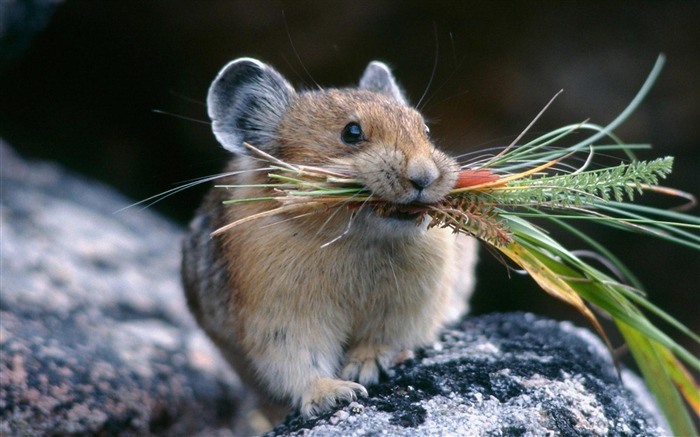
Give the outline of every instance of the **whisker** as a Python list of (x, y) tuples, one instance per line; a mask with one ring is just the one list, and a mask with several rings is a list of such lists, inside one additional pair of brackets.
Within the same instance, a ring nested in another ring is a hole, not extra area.
[(437, 31), (437, 23), (433, 22), (435, 42), (435, 54), (433, 66), (429, 80), (427, 85), (422, 95), (418, 101), (416, 107), (419, 111), (423, 109), (421, 105), (429, 90), (432, 84), (435, 77), (438, 65), (439, 57), (439, 41)]
[(114, 211), (115, 214), (120, 213), (128, 209), (141, 205), (143, 205), (139, 210), (143, 210), (173, 195), (185, 190), (201, 184), (210, 182), (227, 177), (254, 171), (271, 171), (271, 168), (264, 168), (260, 169), (250, 169), (238, 171), (221, 173), (213, 175), (192, 179), (191, 181), (147, 198), (124, 207), (118, 210)]
[(183, 120), (197, 123), (207, 125), (211, 125), (211, 121), (202, 120), (178, 114), (157, 109), (153, 109), (150, 111), (157, 114), (164, 115)]
[(282, 10), (283, 21), (284, 25), (290, 44), (290, 45), (297, 60), (301, 66), (303, 70), (307, 76), (313, 83), (317, 89), (321, 90), (322, 88), (320, 84), (315, 80), (306, 67), (300, 56), (300, 55), (293, 41), (284, 10)]
[(179, 92), (177, 92), (173, 90), (169, 90), (169, 94), (170, 94), (182, 100), (195, 104), (199, 106), (206, 107), (206, 102), (202, 101), (202, 100), (187, 96)]
[(276, 222), (261, 226), (260, 228), (263, 229), (270, 227), (272, 227), (281, 223), (283, 223), (288, 222), (317, 214), (317, 212), (311, 211), (313, 212), (309, 212), (301, 214), (300, 214), (280, 220), (276, 221)]
[(347, 226), (343, 233), (342, 233), (336, 237), (320, 246), (322, 248), (328, 247), (330, 245), (338, 241), (349, 233), (353, 222), (354, 220), (355, 214), (354, 212), (350, 214), (350, 217)]

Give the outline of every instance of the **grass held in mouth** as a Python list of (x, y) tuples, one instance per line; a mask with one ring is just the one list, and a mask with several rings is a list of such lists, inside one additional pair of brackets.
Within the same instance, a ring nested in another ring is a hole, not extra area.
[[(644, 234), (700, 251), (700, 218), (690, 214), (635, 203), (646, 191), (673, 197), (683, 207), (695, 205), (692, 195), (659, 184), (672, 171), (673, 157), (663, 157), (644, 161), (636, 160), (635, 152), (649, 146), (626, 144), (614, 135), (614, 129), (627, 119), (644, 97), (659, 74), (664, 60), (661, 56), (632, 103), (606, 127), (584, 121), (554, 130), (522, 144), (517, 144), (523, 134), (511, 145), (496, 151), (479, 151), (461, 165), (454, 189), (437, 204), (389, 204), (367, 189), (359, 176), (330, 169), (284, 162), (250, 145), (245, 144), (258, 158), (267, 162), (269, 197), (226, 201), (234, 207), (236, 203), (266, 201), (275, 206), (227, 225), (213, 232), (218, 234), (242, 223), (282, 213), (303, 216), (310, 214), (328, 214), (338, 207), (351, 210), (371, 209), (380, 215), (400, 214), (432, 227), (447, 227), (478, 239), (527, 272), (545, 292), (573, 306), (586, 317), (612, 350), (606, 335), (589, 305), (604, 311), (613, 319), (637, 363), (649, 387), (656, 397), (675, 435), (696, 435), (690, 414), (700, 415), (700, 389), (686, 367), (700, 371), (700, 360), (675, 339), (684, 335), (700, 345), (700, 337), (647, 299), (633, 275), (604, 245), (576, 228), (574, 223), (584, 220), (638, 234)], [(578, 252), (567, 249), (552, 238), (546, 230), (551, 226), (569, 232), (606, 260), (607, 269), (592, 266)], [(650, 321), (648, 313), (672, 328), (674, 335), (668, 334)]]

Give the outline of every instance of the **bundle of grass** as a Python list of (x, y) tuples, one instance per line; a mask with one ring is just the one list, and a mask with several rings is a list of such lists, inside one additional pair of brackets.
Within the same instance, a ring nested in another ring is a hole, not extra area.
[[(214, 236), (245, 222), (283, 213), (300, 217), (312, 214), (332, 214), (338, 207), (351, 210), (372, 209), (378, 214), (399, 214), (417, 221), (430, 220), (428, 226), (450, 227), (455, 231), (473, 236), (529, 274), (543, 290), (573, 306), (585, 316), (610, 347), (605, 333), (587, 303), (607, 313), (616, 323), (650, 388), (655, 395), (676, 435), (696, 434), (689, 412), (682, 401), (684, 397), (695, 414), (700, 415), (700, 399), (698, 385), (682, 363), (700, 371), (700, 360), (650, 321), (645, 314), (652, 314), (700, 344), (700, 337), (647, 299), (634, 275), (604, 245), (572, 226), (573, 221), (586, 220), (632, 232), (645, 234), (700, 250), (700, 219), (685, 213), (632, 203), (636, 195), (651, 191), (682, 199), (688, 206), (696, 203), (690, 194), (658, 185), (672, 170), (673, 158), (666, 157), (648, 161), (637, 161), (633, 152), (649, 146), (625, 144), (612, 133), (635, 110), (654, 82), (664, 64), (661, 56), (638, 94), (624, 111), (606, 127), (584, 122), (556, 129), (524, 144), (519, 144), (522, 134), (508, 147), (465, 155), (455, 187), (444, 200), (436, 204), (390, 204), (370, 192), (355, 175), (331, 169), (284, 162), (246, 143), (253, 154), (267, 163), (269, 197), (228, 200), (232, 207), (242, 202), (272, 202), (273, 208), (229, 224), (215, 231)], [(568, 250), (552, 238), (545, 229), (549, 224), (559, 227), (579, 238), (605, 260), (603, 270), (592, 266), (577, 252)], [(567, 145), (574, 135), (591, 132), (585, 139)], [(615, 153), (624, 155), (614, 164), (606, 165)], [(339, 236), (325, 244), (332, 244), (344, 235)]]

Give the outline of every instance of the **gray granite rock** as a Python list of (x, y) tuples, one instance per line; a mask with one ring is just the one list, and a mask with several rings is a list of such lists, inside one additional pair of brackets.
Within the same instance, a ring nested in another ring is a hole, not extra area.
[(625, 371), (622, 385), (602, 343), (589, 331), (529, 314), (509, 313), (466, 318), (460, 325), (444, 332), (439, 343), (418, 353), (415, 359), (398, 366), (392, 377), (369, 390), (370, 397), (313, 420), (305, 421), (297, 416), (289, 417), (284, 424), (274, 429), (268, 436), (356, 436), (377, 435), (410, 436), (436, 435), (475, 436), (655, 436), (668, 434), (657, 425), (660, 419), (650, 397), (637, 377)]
[(0, 313), (0, 435), (15, 436), (74, 435), (190, 435), (228, 427), (240, 401), (240, 384), (187, 313), (179, 281), (180, 229), (148, 211), (129, 210), (114, 214), (129, 203), (126, 199), (97, 183), (72, 176), (53, 165), (22, 161), (0, 141), (0, 218), (2, 225)]

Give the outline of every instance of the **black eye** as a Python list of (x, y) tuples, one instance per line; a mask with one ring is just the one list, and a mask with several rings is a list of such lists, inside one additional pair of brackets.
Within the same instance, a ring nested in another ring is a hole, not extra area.
[(354, 122), (349, 122), (343, 129), (341, 133), (341, 139), (344, 143), (349, 144), (356, 144), (364, 140), (364, 135), (361, 127), (358, 123)]
[(428, 126), (426, 125), (424, 125), (424, 132), (426, 136), (429, 136), (430, 132), (430, 130)]

